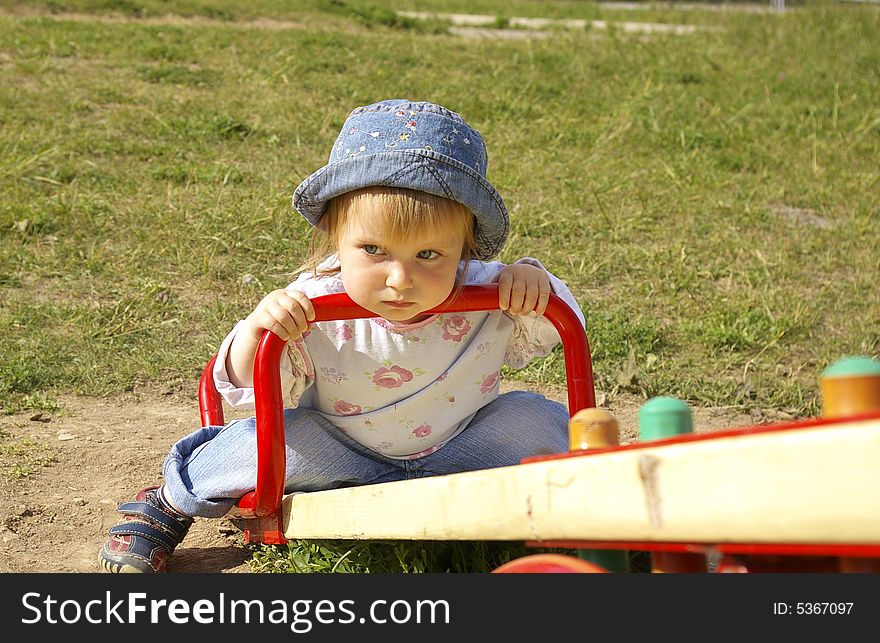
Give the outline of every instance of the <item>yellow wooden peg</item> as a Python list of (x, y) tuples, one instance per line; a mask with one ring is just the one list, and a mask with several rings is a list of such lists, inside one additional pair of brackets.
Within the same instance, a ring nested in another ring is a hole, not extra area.
[(619, 425), (615, 417), (605, 409), (595, 408), (586, 408), (577, 412), (569, 421), (570, 451), (575, 451), (593, 448), (601, 448), (619, 445)]

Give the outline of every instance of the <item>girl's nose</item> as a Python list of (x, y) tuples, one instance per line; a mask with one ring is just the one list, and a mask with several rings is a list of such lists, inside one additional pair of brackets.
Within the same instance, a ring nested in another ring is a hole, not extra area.
[(412, 281), (411, 272), (408, 267), (400, 262), (392, 262), (389, 266), (386, 278), (386, 285), (396, 290), (404, 290), (412, 287)]

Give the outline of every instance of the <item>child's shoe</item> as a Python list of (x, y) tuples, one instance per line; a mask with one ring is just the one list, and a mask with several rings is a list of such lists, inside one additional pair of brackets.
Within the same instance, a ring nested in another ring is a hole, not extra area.
[(106, 571), (114, 573), (162, 573), (166, 571), (167, 562), (175, 548), (183, 539), (193, 521), (191, 517), (179, 513), (159, 500), (157, 486), (141, 490), (134, 501), (120, 504), (117, 509), (123, 516), (119, 523), (109, 530), (109, 537), (100, 551), (99, 561)]

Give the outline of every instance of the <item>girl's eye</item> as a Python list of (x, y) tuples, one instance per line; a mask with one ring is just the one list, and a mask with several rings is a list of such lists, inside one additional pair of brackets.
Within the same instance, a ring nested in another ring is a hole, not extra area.
[(379, 247), (375, 245), (369, 244), (363, 245), (363, 249), (366, 253), (371, 255), (376, 254), (379, 252)]
[(418, 253), (417, 257), (421, 259), (432, 259), (440, 255), (432, 250), (423, 250)]

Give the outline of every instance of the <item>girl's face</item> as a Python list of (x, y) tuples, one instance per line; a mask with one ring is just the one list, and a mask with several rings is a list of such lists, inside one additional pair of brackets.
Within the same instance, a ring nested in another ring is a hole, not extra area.
[(337, 252), (341, 267), (341, 277), (347, 293), (355, 303), (390, 321), (402, 323), (413, 323), (425, 318), (424, 312), (442, 303), (452, 291), (464, 243), (440, 226), (415, 230), (400, 240), (388, 240), (381, 217), (360, 216), (353, 211), (338, 234)]

